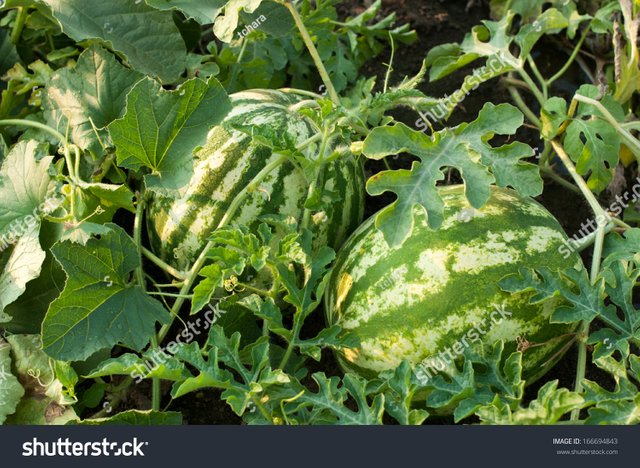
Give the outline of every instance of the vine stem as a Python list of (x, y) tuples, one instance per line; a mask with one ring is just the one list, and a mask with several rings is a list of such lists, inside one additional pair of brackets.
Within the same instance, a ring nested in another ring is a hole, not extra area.
[(59, 143), (66, 144), (66, 137), (62, 134), (56, 130), (49, 126), (38, 122), (28, 120), (20, 119), (5, 119), (0, 121), (0, 126), (23, 126), (35, 128), (44, 131), (48, 133), (61, 142)]
[(542, 107), (546, 101), (545, 96), (541, 90), (537, 86), (531, 77), (526, 71), (523, 67), (517, 70), (520, 75), (525, 82), (529, 87), (530, 90), (534, 95), (539, 102)]
[(549, 87), (558, 79), (565, 73), (575, 60), (578, 55), (584, 42), (590, 31), (592, 23), (590, 22), (583, 32), (578, 42), (572, 52), (569, 58), (562, 68), (559, 71), (546, 81), (546, 86)]
[(575, 193), (580, 194), (582, 193), (578, 187), (566, 180), (560, 176), (550, 167), (544, 165), (540, 165), (539, 168), (543, 174), (547, 176), (554, 181), (560, 185)]
[[(551, 143), (553, 147), (586, 199), (596, 217), (596, 234), (590, 274), (590, 281), (594, 285), (599, 275), (600, 265), (602, 257), (607, 215), (584, 180), (578, 173), (573, 163), (561, 144), (556, 140), (552, 140)], [(586, 343), (589, 331), (590, 322), (585, 320), (581, 322), (578, 335), (579, 341), (577, 369), (574, 386), (574, 391), (579, 394), (582, 393), (584, 380), (586, 369), (586, 362), (587, 354)], [(580, 409), (572, 410), (571, 416), (571, 420), (575, 421), (579, 419)]]
[[(185, 300), (195, 282), (200, 271), (206, 262), (208, 253), (215, 243), (210, 241), (204, 248), (187, 274), (179, 294), (184, 297), (178, 297), (174, 303), (170, 312), (171, 318), (169, 322), (162, 327), (157, 336), (157, 342), (162, 343), (179, 312)], [(287, 156), (281, 155), (263, 168), (254, 178), (234, 199), (216, 229), (226, 226), (235, 214), (248, 193), (255, 189), (270, 172), (288, 160)]]
[(523, 113), (536, 127), (540, 128), (541, 124), (540, 121), (533, 111), (527, 106), (519, 92), (514, 86), (507, 86), (509, 92), (516, 105)]
[(27, 16), (27, 7), (19, 7), (16, 19), (11, 35), (10, 39), (12, 44), (16, 45), (19, 41), (21, 36)]
[(289, 10), (307, 48), (316, 66), (324, 84), (333, 103), (339, 106), (340, 102), (339, 97), (332, 82), (312, 39), (296, 7), (291, 3), (287, 1), (281, 0), (281, 4)]
[(75, 158), (76, 160), (74, 163), (71, 159), (67, 137), (50, 126), (38, 122), (22, 119), (5, 119), (0, 121), (0, 126), (22, 126), (34, 128), (45, 132), (57, 139), (64, 147), (64, 156), (69, 174), (71, 180), (75, 182), (78, 175), (75, 170), (79, 165), (79, 149), (74, 145)]
[[(144, 273), (142, 263), (142, 244), (141, 239), (142, 223), (142, 219), (146, 203), (144, 196), (138, 196), (138, 200), (134, 222), (133, 235), (135, 243), (137, 247), (138, 262), (138, 266), (136, 269), (136, 276), (138, 285), (145, 293), (146, 291)], [(157, 412), (160, 408), (160, 401), (161, 397), (160, 386), (160, 379), (156, 377), (152, 377), (152, 409)], [(158, 342), (156, 336), (151, 337), (151, 346), (154, 351), (158, 348)]]
[(179, 280), (184, 280), (186, 277), (185, 273), (178, 270), (173, 267), (158, 257), (142, 245), (141, 244), (140, 249), (142, 254), (150, 261), (167, 273)]

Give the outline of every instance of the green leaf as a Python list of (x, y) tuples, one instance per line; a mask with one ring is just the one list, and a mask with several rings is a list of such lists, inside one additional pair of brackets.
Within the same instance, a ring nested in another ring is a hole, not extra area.
[(64, 32), (77, 42), (93, 39), (100, 39), (112, 49), (124, 55), (129, 63), (136, 69), (146, 74), (158, 77), (164, 82), (175, 82), (186, 67), (186, 47), (170, 12), (157, 11), (141, 1), (137, 2), (126, 0), (111, 0), (107, 2), (99, 0), (41, 0), (51, 8), (53, 15), (60, 23)]
[(554, 323), (571, 323), (584, 320), (590, 321), (597, 317), (604, 309), (603, 299), (604, 295), (604, 282), (601, 278), (595, 285), (591, 285), (586, 269), (576, 270), (572, 268), (561, 271), (553, 271), (547, 268), (542, 268), (535, 271), (528, 269), (520, 269), (519, 274), (508, 275), (499, 282), (500, 287), (505, 291), (513, 293), (524, 291), (534, 291), (528, 303), (535, 304), (544, 302), (558, 296), (564, 298), (565, 304), (557, 306), (552, 314), (550, 321)]
[(50, 356), (63, 360), (83, 360), (98, 350), (111, 347), (119, 343), (140, 351), (149, 341), (155, 330), (155, 322), (165, 323), (170, 317), (160, 303), (146, 295), (140, 286), (130, 284), (129, 278), (139, 261), (135, 244), (122, 228), (110, 223), (111, 232), (98, 239), (92, 239), (84, 246), (68, 242), (57, 243), (51, 250), (68, 276), (64, 291), (50, 306), (43, 324), (42, 331), (44, 349)]
[(9, 319), (4, 313), (5, 307), (12, 303), (25, 292), (27, 283), (40, 275), (42, 265), (45, 259), (45, 254), (40, 245), (39, 238), (40, 218), (53, 210), (58, 203), (51, 197), (54, 183), (47, 172), (53, 158), (47, 157), (38, 158), (41, 152), (38, 142), (30, 140), (17, 143), (7, 156), (0, 169), (0, 198), (3, 202), (0, 206), (0, 253), (10, 245), (16, 243), (10, 253), (6, 252), (0, 265), (2, 272), (0, 276), (0, 322), (5, 322)]
[(438, 228), (443, 220), (443, 203), (435, 183), (444, 179), (443, 167), (452, 167), (459, 170), (465, 182), (465, 195), (473, 207), (481, 208), (490, 196), (490, 185), (494, 182), (501, 186), (511, 186), (525, 196), (538, 195), (542, 190), (542, 181), (535, 166), (520, 160), (533, 154), (533, 150), (520, 142), (496, 148), (488, 143), (496, 135), (513, 135), (523, 122), (523, 116), (516, 108), (508, 104), (495, 105), (488, 103), (483, 108), (475, 121), (436, 133), (433, 139), (400, 123), (390, 127), (375, 128), (365, 139), (363, 152), (369, 158), (378, 160), (391, 155), (407, 152), (420, 158), (420, 162), (414, 162), (410, 170), (383, 171), (369, 179), (366, 190), (372, 195), (379, 195), (388, 191), (396, 193), (399, 198), (377, 215), (376, 224), (390, 245), (400, 245), (413, 229), (413, 210), (417, 206), (426, 212), (429, 224), (433, 228)]
[[(323, 373), (316, 373), (311, 376), (317, 385), (318, 391), (314, 393), (306, 389), (288, 400), (285, 409), (289, 423), (296, 420), (295, 414), (307, 409), (310, 413), (303, 416), (307, 424), (372, 425), (382, 424), (382, 417), (384, 413), (384, 396), (379, 394), (372, 398), (369, 404), (366, 388), (366, 381), (360, 377), (352, 374), (345, 375), (341, 386), (338, 377), (328, 377)], [(344, 404), (349, 397), (355, 402), (356, 410), (351, 409)]]
[(3, 271), (0, 274), (0, 323), (9, 321), (9, 317), (4, 314), (5, 307), (12, 303), (22, 295), (26, 290), (26, 286), (28, 282), (38, 277), (41, 272), (41, 268), (46, 256), (40, 245), (38, 233), (38, 226), (34, 226), (20, 237), (12, 251)]
[(550, 425), (555, 424), (566, 414), (576, 409), (581, 409), (585, 402), (583, 397), (565, 388), (558, 389), (558, 380), (548, 382), (540, 388), (536, 399), (530, 402), (528, 408), (519, 407), (514, 410), (498, 396), (489, 404), (478, 409), (476, 413), (483, 424), (498, 425)]
[(40, 143), (32, 140), (18, 142), (7, 156), (0, 170), (0, 198), (3, 202), (0, 206), (0, 236), (7, 236), (1, 240), (9, 240), (18, 238), (32, 226), (39, 224), (38, 216), (49, 211), (52, 203), (46, 203), (54, 186), (48, 172), (53, 157), (41, 157)]
[(603, 269), (611, 265), (620, 260), (633, 262), (636, 267), (640, 266), (640, 228), (633, 228), (625, 231), (621, 235), (614, 232), (606, 236), (603, 254), (604, 258), (603, 263)]
[(199, 146), (205, 143), (208, 131), (222, 120), (230, 110), (230, 102), (223, 88), (217, 80), (212, 78), (206, 83), (198, 79), (188, 80), (174, 91), (164, 91), (158, 83), (149, 79), (141, 81), (132, 89), (127, 98), (127, 110), (123, 118), (115, 121), (108, 126), (116, 148), (118, 164), (126, 168), (135, 170), (145, 167), (152, 170), (152, 174), (145, 176), (145, 183), (149, 189), (169, 195), (174, 193), (190, 181), (193, 170), (193, 151)]
[(335, 350), (339, 350), (344, 348), (353, 349), (359, 346), (360, 342), (356, 335), (346, 332), (339, 325), (335, 325), (324, 329), (314, 337), (309, 339), (301, 340), (296, 341), (301, 353), (309, 356), (319, 362), (321, 358), (321, 350), (327, 348)]
[[(335, 252), (330, 248), (325, 246), (314, 252), (312, 246), (312, 236), (308, 230), (304, 230), (301, 236), (296, 235), (290, 236), (281, 242), (279, 259), (282, 263), (277, 264), (277, 268), (283, 285), (287, 291), (284, 300), (295, 307), (297, 320), (303, 320), (314, 310), (321, 300), (328, 278), (329, 266), (335, 257)], [(304, 283), (299, 287), (297, 275), (287, 266), (287, 262), (291, 262), (301, 265), (305, 273)]]
[(585, 399), (588, 403), (594, 405), (589, 411), (589, 415), (584, 424), (638, 424), (640, 420), (640, 394), (637, 386), (629, 380), (630, 375), (639, 382), (638, 367), (638, 357), (632, 355), (629, 360), (631, 369), (626, 368), (626, 359), (619, 361), (610, 356), (595, 359), (594, 363), (601, 369), (609, 373), (614, 378), (615, 386), (613, 391), (606, 390), (596, 383), (588, 380), (584, 380)]
[(59, 425), (78, 418), (72, 406), (77, 401), (75, 397), (75, 385), (78, 379), (76, 374), (69, 364), (53, 360), (42, 351), (42, 344), (39, 335), (11, 335), (6, 338), (11, 346), (11, 353), (16, 374), (23, 383), (25, 390), (25, 394), (13, 415), (8, 418), (8, 424)]
[(425, 61), (430, 68), (430, 80), (434, 81), (442, 78), (469, 64), (482, 57), (487, 57), (487, 65), (498, 60), (499, 65), (497, 69), (504, 73), (521, 67), (523, 62), (512, 55), (508, 48), (515, 38), (509, 34), (514, 14), (509, 11), (499, 22), (489, 21), (483, 21), (483, 25), (476, 26), (468, 33), (460, 44), (451, 43), (438, 45), (430, 50)]
[(226, 0), (145, 0), (148, 5), (160, 10), (180, 10), (187, 18), (191, 18), (203, 25), (213, 23), (224, 7)]
[(102, 362), (84, 378), (91, 379), (116, 375), (131, 376), (138, 383), (143, 379), (157, 378), (170, 381), (182, 381), (190, 377), (189, 373), (181, 362), (173, 356), (167, 353), (163, 350), (152, 350), (144, 353), (142, 357), (129, 353)]
[(0, 339), (0, 425), (4, 423), (7, 416), (13, 414), (25, 392), (17, 378), (13, 375), (11, 370), (12, 366), (12, 362), (10, 354), (10, 346), (4, 341)]
[(589, 335), (588, 344), (595, 344), (594, 353), (594, 359), (598, 359), (604, 356), (608, 356), (618, 350), (624, 358), (629, 357), (629, 346), (630, 342), (640, 343), (640, 311), (634, 306), (633, 297), (634, 289), (640, 275), (640, 270), (626, 268), (624, 263), (620, 261), (608, 267), (611, 275), (606, 287), (606, 292), (611, 300), (618, 308), (611, 305), (603, 308), (598, 318), (605, 323), (604, 327)]
[[(599, 193), (607, 187), (613, 178), (613, 172), (619, 161), (619, 154), (621, 139), (615, 128), (603, 118), (601, 113), (593, 106), (586, 104), (580, 103), (576, 115), (567, 128), (564, 143), (564, 147), (571, 158), (576, 164), (576, 170), (580, 175), (588, 176), (587, 183), (594, 192)], [(607, 95), (601, 101), (602, 105), (620, 122), (624, 122), (624, 112), (619, 104), (615, 102), (611, 96)], [(596, 100), (601, 92), (593, 85), (583, 85), (576, 93)]]
[(403, 363), (395, 369), (386, 382), (387, 388), (384, 393), (385, 397), (385, 408), (388, 413), (401, 424), (406, 425), (419, 425), (423, 423), (429, 415), (427, 411), (420, 409), (414, 409), (412, 403), (413, 397), (420, 387), (417, 378), (406, 361), (403, 361)]
[(563, 123), (564, 124), (568, 117), (567, 112), (567, 104), (564, 98), (554, 96), (548, 99), (544, 104), (541, 110), (540, 120), (542, 125), (541, 128), (541, 133), (544, 138), (548, 140), (551, 140), (556, 137)]
[(127, 410), (108, 418), (89, 419), (68, 423), (72, 425), (97, 426), (110, 425), (150, 426), (177, 426), (182, 425), (182, 415), (178, 412), (164, 412), (149, 410), (145, 411), (137, 410)]
[(172, 398), (178, 398), (188, 393), (196, 391), (203, 388), (230, 388), (234, 383), (234, 377), (232, 373), (219, 367), (218, 351), (215, 347), (210, 351), (207, 361), (203, 359), (202, 352), (196, 342), (181, 347), (176, 355), (177, 358), (187, 363), (194, 368), (198, 372), (197, 376), (190, 376), (183, 381), (176, 383), (172, 391)]
[(4, 73), (12, 67), (16, 63), (20, 61), (20, 59), (17, 53), (15, 46), (11, 41), (9, 32), (5, 29), (0, 29), (0, 75), (4, 75)]
[(561, 12), (554, 8), (552, 8), (544, 11), (533, 23), (522, 26), (516, 37), (516, 41), (520, 47), (520, 56), (525, 57), (529, 56), (532, 48), (544, 34), (555, 33), (568, 27), (569, 23), (567, 19)]
[[(69, 124), (71, 141), (83, 149), (91, 151), (95, 155), (101, 154), (102, 150), (98, 136), (104, 144), (109, 144), (108, 133), (104, 129), (113, 121), (121, 117), (124, 112), (127, 94), (144, 75), (121, 65), (110, 52), (95, 44), (81, 54), (74, 68), (63, 68), (54, 73), (46, 86), (47, 98), (44, 103), (48, 118), (59, 131), (64, 134)], [(98, 132), (97, 136), (91, 123), (92, 122)]]
[(491, 402), (498, 397), (510, 406), (520, 402), (523, 396), (524, 382), (521, 377), (522, 371), (522, 353), (518, 352), (513, 353), (505, 359), (503, 355), (504, 343), (498, 342), (492, 347), (478, 352), (470, 348), (465, 349), (462, 370), (454, 363), (448, 363), (442, 372), (427, 380), (426, 385), (430, 392), (427, 398), (427, 407), (454, 409), (453, 414), (456, 423), (471, 415), (481, 407)]

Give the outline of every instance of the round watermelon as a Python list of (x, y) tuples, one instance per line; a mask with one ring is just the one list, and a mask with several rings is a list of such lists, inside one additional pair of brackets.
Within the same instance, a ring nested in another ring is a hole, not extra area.
[(575, 325), (551, 324), (549, 320), (554, 305), (551, 301), (540, 305), (528, 304), (532, 293), (511, 294), (501, 290), (498, 283), (504, 276), (515, 273), (521, 268), (547, 267), (551, 269), (582, 268), (582, 261), (577, 255), (565, 256), (558, 251), (567, 237), (556, 219), (540, 204), (509, 189), (493, 187), (489, 201), (479, 210), (471, 207), (464, 194), (464, 185), (440, 188), (445, 207), (443, 224), (437, 231), (429, 228), (423, 210), (415, 209), (413, 231), (401, 247), (389, 247), (382, 234), (375, 226), (375, 216), (366, 221), (347, 241), (339, 255), (325, 295), (326, 318), (329, 324), (338, 324), (359, 337), (360, 347), (340, 351), (338, 357), (343, 369), (370, 377), (382, 371), (394, 368), (407, 359), (423, 382), (454, 362), (458, 362), (467, 347), (504, 341), (507, 355), (516, 350), (518, 343), (545, 344), (540, 346), (529, 346), (523, 353), (523, 374), (531, 380), (548, 369), (569, 338), (561, 335), (574, 331)]
[[(291, 108), (301, 101), (296, 95), (276, 90), (249, 90), (231, 95), (232, 110), (221, 124), (210, 131), (206, 145), (196, 152), (193, 178), (176, 197), (158, 197), (152, 201), (147, 218), (152, 248), (159, 257), (180, 269), (188, 269), (206, 244), (210, 235), (219, 224), (233, 200), (256, 176), (266, 166), (278, 156), (271, 148), (260, 142), (261, 138), (279, 141), (288, 147), (297, 147), (321, 131), (311, 121)], [(328, 245), (337, 249), (354, 229), (361, 223), (364, 213), (364, 176), (362, 163), (352, 155), (324, 164), (322, 178), (325, 190), (331, 200), (324, 212), (314, 213), (311, 222), (315, 245)], [(247, 196), (229, 223), (255, 227), (259, 216), (270, 213), (301, 221), (311, 181), (300, 165), (286, 162), (269, 173), (257, 190)], [(318, 158), (320, 143), (313, 143), (302, 151), (309, 160)]]

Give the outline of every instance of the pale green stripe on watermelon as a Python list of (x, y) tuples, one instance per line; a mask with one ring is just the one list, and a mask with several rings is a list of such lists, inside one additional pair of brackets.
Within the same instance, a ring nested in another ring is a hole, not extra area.
[[(363, 224), (346, 243), (337, 261), (325, 298), (325, 307), (329, 324), (337, 323), (358, 335), (362, 343), (361, 349), (345, 351), (342, 360), (346, 367), (372, 372), (395, 368), (404, 358), (416, 365), (426, 358), (445, 350), (484, 319), (488, 320), (495, 306), (503, 306), (513, 314), (496, 327), (491, 327), (484, 338), (488, 344), (500, 338), (511, 343), (508, 349), (514, 350), (516, 337), (520, 336), (532, 342), (540, 343), (572, 330), (571, 326), (549, 325), (550, 303), (544, 308), (528, 305), (528, 295), (510, 295), (499, 290), (497, 283), (505, 275), (517, 272), (518, 267), (566, 268), (582, 264), (576, 255), (566, 260), (557, 252), (566, 236), (557, 222), (542, 206), (531, 200), (521, 198), (513, 191), (495, 188), (487, 205), (480, 210), (473, 210), (463, 195), (463, 186), (441, 189), (445, 206), (445, 221), (441, 230), (429, 230), (423, 211), (416, 208), (416, 222), (412, 234), (402, 246), (389, 248), (380, 231), (375, 229), (373, 217)], [(530, 349), (525, 356), (525, 366), (530, 372), (541, 364), (565, 341), (559, 340), (548, 346)]]

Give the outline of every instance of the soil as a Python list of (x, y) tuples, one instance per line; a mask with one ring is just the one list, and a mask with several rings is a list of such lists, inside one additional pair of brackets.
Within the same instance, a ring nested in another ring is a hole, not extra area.
[[(449, 1), (427, 0), (383, 0), (383, 14), (396, 12), (399, 24), (407, 22), (418, 32), (418, 41), (412, 45), (398, 47), (393, 65), (394, 71), (393, 79), (398, 82), (405, 76), (414, 76), (421, 67), (422, 61), (430, 49), (439, 44), (450, 42), (459, 42), (472, 27), (489, 17), (487, 2), (476, 1), (474, 6), (467, 9), (467, 0)], [(168, 409), (182, 412), (185, 424), (242, 424), (240, 420), (220, 398), (220, 391), (201, 391), (173, 401)], [(570, 236), (579, 231), (581, 223), (591, 216), (588, 207), (580, 197), (553, 183), (546, 181), (544, 194), (537, 199), (557, 217)], [(473, 119), (485, 103), (510, 102), (508, 92), (494, 80), (483, 85), (468, 96), (451, 117), (448, 124), (453, 125)], [(526, 399), (534, 399), (538, 389), (545, 381), (559, 379), (559, 386), (572, 387), (577, 358), (577, 349), (575, 345), (556, 366), (540, 381), (533, 384), (526, 389)], [(425, 83), (420, 87), (427, 95), (438, 97), (449, 94), (459, 87), (470, 68), (458, 72), (443, 80)], [(322, 371), (329, 375), (341, 375), (340, 371), (331, 353), (325, 352), (320, 362), (311, 364), (310, 372)], [(388, 60), (389, 51), (385, 51), (380, 58), (365, 66), (361, 73), (367, 76), (377, 75), (381, 83), (387, 68), (382, 64)], [(311, 337), (324, 327), (323, 313), (320, 309), (309, 318), (304, 331)], [(370, 4), (370, 0), (355, 0), (344, 4), (341, 11), (343, 16), (355, 16)], [(393, 201), (393, 196), (368, 198), (366, 217)], [(149, 400), (146, 396), (136, 395), (136, 391), (148, 396), (150, 390), (140, 385), (123, 406), (140, 408), (140, 404)], [(608, 376), (590, 367), (587, 371), (587, 378), (597, 381), (608, 388), (613, 385)], [(538, 148), (540, 142), (533, 139), (533, 134), (526, 130), (517, 135), (517, 139)], [(395, 117), (412, 126), (416, 119), (415, 114), (399, 112)], [(383, 168), (372, 163), (368, 168), (369, 175)], [(447, 424), (453, 421), (445, 419), (440, 421), (428, 421), (437, 424)], [(570, 94), (573, 88), (570, 84), (560, 83)], [(403, 166), (406, 162), (391, 165)], [(558, 57), (556, 50), (551, 56)]]

